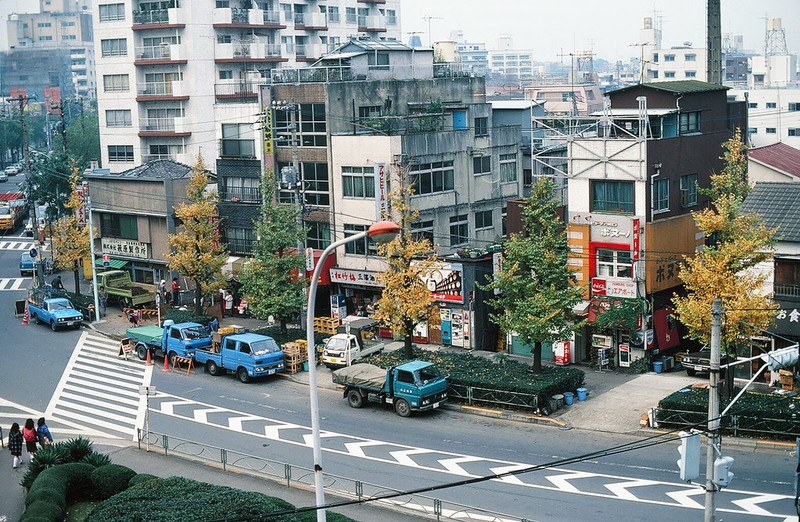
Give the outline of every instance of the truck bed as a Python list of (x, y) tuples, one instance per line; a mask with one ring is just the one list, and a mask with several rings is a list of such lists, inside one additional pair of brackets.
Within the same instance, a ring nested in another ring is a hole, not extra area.
[(149, 325), (145, 326), (128, 328), (126, 331), (127, 336), (147, 343), (160, 345), (161, 343), (163, 332), (163, 328), (155, 325)]
[(382, 389), (386, 380), (387, 371), (374, 365), (370, 364), (361, 363), (339, 369), (332, 372), (332, 377), (333, 383), (351, 386), (356, 386), (371, 389), (377, 391)]

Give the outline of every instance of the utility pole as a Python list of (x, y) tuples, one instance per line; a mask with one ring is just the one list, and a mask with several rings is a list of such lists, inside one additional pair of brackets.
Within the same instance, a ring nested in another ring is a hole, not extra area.
[(439, 20), (443, 17), (425, 16), (421, 18), (427, 21), (428, 25), (428, 35), (429, 43), (428, 41), (429, 47), (433, 48), (432, 47), (431, 26), (431, 20), (435, 19)]
[(720, 349), (721, 341), (721, 320), (722, 310), (720, 298), (715, 298), (712, 303), (712, 317), (710, 347), (711, 347), (708, 404), (708, 430), (706, 464), (706, 481), (704, 522), (715, 522), (715, 494), (718, 486), (714, 483), (714, 468), (716, 452), (720, 441), (719, 430), (719, 378), (721, 353)]
[(60, 100), (59, 104), (51, 106), (51, 109), (58, 110), (58, 115), (60, 118), (61, 129), (60, 132), (62, 136), (62, 145), (63, 151), (66, 156), (67, 150), (67, 136), (65, 120), (64, 109), (64, 104), (63, 100)]
[(89, 191), (88, 182), (85, 182), (84, 187), (85, 190), (86, 204), (88, 214), (87, 223), (89, 235), (92, 278), (93, 297), (95, 310), (95, 320), (99, 322), (101, 318), (101, 312), (99, 308), (99, 300), (97, 278), (95, 267), (95, 256), (94, 239), (92, 218), (91, 201)]
[[(25, 118), (25, 107), (29, 100), (37, 98), (33, 95), (29, 96), (21, 94), (16, 98), (12, 100), (19, 102), (19, 107), (23, 156), (23, 162), (25, 167), (26, 187), (28, 202), (31, 206), (34, 240), (38, 254), (42, 254), (39, 246), (41, 242), (41, 235), (36, 239), (39, 233), (37, 215), (37, 205), (36, 201), (32, 201), (33, 197), (32, 175), (31, 168), (27, 129)], [(44, 277), (44, 266), (41, 271), (41, 276)], [(38, 259), (42, 259), (41, 255), (37, 255)]]

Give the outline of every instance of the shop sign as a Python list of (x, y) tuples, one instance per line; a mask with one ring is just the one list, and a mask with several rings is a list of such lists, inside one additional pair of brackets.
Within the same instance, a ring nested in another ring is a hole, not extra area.
[(624, 298), (637, 298), (637, 286), (636, 282), (628, 280), (611, 279), (594, 277), (592, 281), (591, 287), (593, 296), (600, 296)]
[(375, 163), (374, 168), (374, 178), (375, 188), (376, 220), (379, 221), (385, 219), (388, 212), (388, 205), (387, 182), (386, 163)]
[(112, 238), (101, 238), (101, 251), (107, 254), (114, 256), (132, 257), (142, 259), (148, 259), (148, 244), (143, 242)]
[(776, 316), (776, 333), (783, 335), (796, 336), (800, 336), (800, 307), (797, 302), (775, 300), (780, 307)]
[(632, 220), (632, 228), (633, 232), (632, 239), (633, 261), (638, 261), (640, 256), (640, 221), (637, 217)]
[(377, 276), (378, 274), (374, 272), (336, 268), (331, 268), (330, 273), (331, 281), (335, 283), (379, 287), (385, 286), (378, 280)]
[(594, 242), (620, 243), (630, 245), (635, 241), (639, 242), (639, 218), (632, 218), (629, 216), (620, 216), (609, 214), (597, 214), (577, 212), (571, 212), (569, 215), (569, 222), (579, 224), (590, 225), (590, 239)]
[[(431, 269), (419, 276), (426, 285), (430, 293), (431, 298), (437, 301), (456, 303), (464, 303), (463, 285), (462, 280), (463, 267), (461, 264), (449, 263), (436, 263)], [(412, 260), (412, 264), (416, 264), (417, 261)]]

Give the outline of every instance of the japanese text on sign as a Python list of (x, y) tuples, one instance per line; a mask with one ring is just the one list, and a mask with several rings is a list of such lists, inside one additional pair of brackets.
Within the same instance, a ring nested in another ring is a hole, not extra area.
[(105, 253), (115, 256), (132, 257), (143, 259), (149, 258), (148, 251), (148, 244), (142, 242), (130, 240), (124, 240), (112, 238), (101, 238), (101, 250)]
[(373, 272), (335, 268), (331, 268), (330, 273), (331, 281), (337, 283), (349, 284), (366, 286), (381, 287), (385, 286), (377, 279), (377, 273)]

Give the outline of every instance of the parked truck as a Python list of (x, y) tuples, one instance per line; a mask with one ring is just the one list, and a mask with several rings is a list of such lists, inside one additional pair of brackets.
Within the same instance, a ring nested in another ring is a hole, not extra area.
[(135, 348), (138, 358), (145, 361), (147, 354), (147, 350), (151, 350), (151, 356), (168, 357), (170, 364), (174, 364), (174, 356), (193, 358), (196, 349), (207, 349), (211, 344), (211, 333), (208, 327), (194, 322), (176, 323), (171, 320), (165, 320), (162, 327), (151, 325), (129, 328), (125, 331), (127, 336), (135, 341)]
[(156, 285), (134, 282), (132, 281), (129, 273), (122, 270), (112, 270), (97, 273), (97, 284), (104, 287), (110, 300), (116, 301), (122, 307), (135, 307), (155, 303), (157, 289)]
[(208, 373), (215, 376), (225, 373), (234, 373), (242, 383), (249, 383), (253, 378), (271, 375), (284, 371), (284, 354), (272, 337), (251, 333), (243, 333), (221, 336), (219, 342), (213, 342), (210, 346), (197, 348), (194, 355), (197, 365), (204, 365)]
[(8, 192), (0, 194), (0, 230), (3, 231), (13, 232), (22, 222), (25, 216), (26, 204), (23, 192)]
[(437, 408), (447, 400), (447, 382), (434, 364), (418, 360), (383, 369), (371, 364), (360, 363), (336, 370), (332, 374), (333, 383), (344, 386), (344, 396), (352, 408), (362, 408), (367, 401), (393, 405), (395, 413), (403, 417), (409, 417), (413, 411), (423, 411)]
[(75, 309), (70, 300), (66, 297), (64, 292), (49, 288), (44, 288), (40, 289), (32, 289), (28, 292), (27, 305), (31, 320), (37, 324), (48, 323), (53, 331), (63, 328), (71, 327), (80, 328), (82, 324), (83, 316), (81, 312)]
[(385, 343), (378, 336), (379, 323), (373, 319), (360, 317), (354, 318), (347, 317), (337, 329), (337, 333), (329, 338), (325, 339), (322, 354), (322, 361), (327, 367), (332, 369), (345, 367), (358, 362), (368, 356), (380, 353), (385, 347)]

